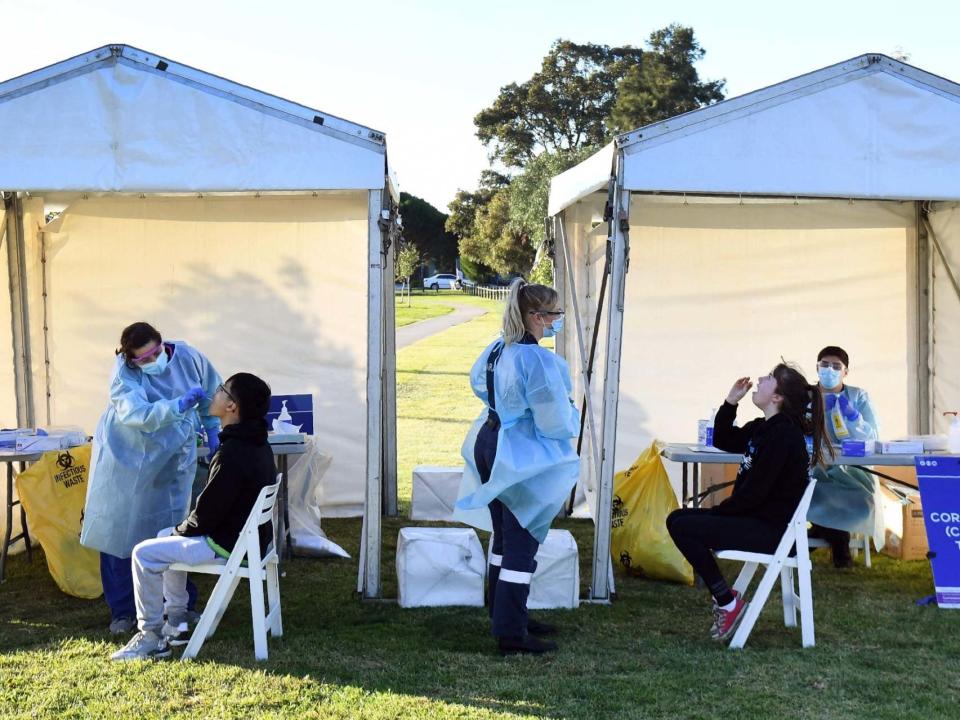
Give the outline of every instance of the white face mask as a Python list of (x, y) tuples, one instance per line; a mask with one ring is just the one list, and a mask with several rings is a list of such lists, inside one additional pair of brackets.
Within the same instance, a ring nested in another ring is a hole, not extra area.
[(165, 348), (163, 348), (155, 361), (146, 365), (140, 367), (141, 371), (145, 374), (153, 376), (161, 374), (167, 366), (168, 362), (168, 357)]
[(553, 320), (550, 325), (545, 327), (543, 336), (546, 338), (553, 337), (563, 329), (564, 323), (564, 317), (561, 316)]
[(831, 368), (818, 367), (818, 375), (822, 386), (827, 389), (834, 388), (841, 384), (841, 371)]

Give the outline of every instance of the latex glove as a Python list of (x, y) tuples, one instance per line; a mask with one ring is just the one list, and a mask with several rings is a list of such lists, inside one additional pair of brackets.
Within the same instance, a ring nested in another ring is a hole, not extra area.
[(211, 456), (216, 453), (220, 445), (219, 432), (216, 428), (209, 428), (205, 430), (207, 437), (207, 445)]
[(190, 408), (194, 407), (201, 401), (207, 398), (203, 389), (199, 386), (195, 386), (182, 395), (178, 400), (178, 409), (180, 413), (184, 413)]
[(847, 396), (841, 394), (838, 399), (839, 408), (844, 418), (850, 421), (856, 421), (860, 415), (859, 411), (849, 403)]
[(832, 411), (836, 405), (837, 401), (837, 394), (825, 394), (825, 406), (827, 411)]

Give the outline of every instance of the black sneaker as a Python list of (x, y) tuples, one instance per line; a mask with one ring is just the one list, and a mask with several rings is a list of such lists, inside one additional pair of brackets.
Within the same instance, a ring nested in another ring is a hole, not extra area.
[(556, 626), (548, 623), (538, 621), (532, 618), (528, 618), (527, 629), (528, 633), (537, 636), (547, 636), (557, 634), (558, 630)]
[(510, 638), (502, 637), (498, 639), (499, 653), (504, 656), (518, 654), (533, 654), (538, 655), (555, 651), (559, 648), (554, 641), (542, 640), (532, 635), (528, 635), (524, 638)]

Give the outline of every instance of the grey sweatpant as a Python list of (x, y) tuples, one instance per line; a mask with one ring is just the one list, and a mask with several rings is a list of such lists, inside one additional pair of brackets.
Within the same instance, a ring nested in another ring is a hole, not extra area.
[(172, 535), (173, 528), (168, 528), (159, 532), (158, 537), (142, 541), (134, 547), (132, 558), (133, 579), (138, 626), (141, 631), (161, 632), (165, 612), (170, 624), (175, 626), (186, 620), (188, 597), (186, 590), (187, 572), (169, 570), (170, 565), (180, 562), (194, 565), (214, 560), (217, 556), (207, 543), (206, 536), (186, 537)]

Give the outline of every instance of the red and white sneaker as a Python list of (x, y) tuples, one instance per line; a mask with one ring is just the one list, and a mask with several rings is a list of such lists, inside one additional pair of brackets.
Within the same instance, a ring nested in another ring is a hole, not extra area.
[(719, 641), (723, 641), (729, 638), (734, 632), (742, 619), (750, 603), (743, 600), (739, 592), (733, 591), (735, 602), (734, 608), (728, 610), (724, 610), (714, 603), (714, 622), (710, 632), (713, 639)]

